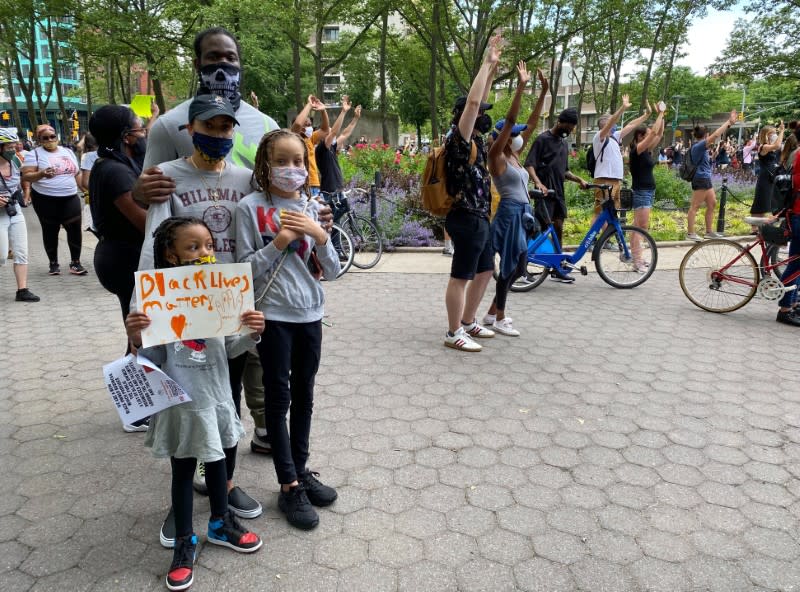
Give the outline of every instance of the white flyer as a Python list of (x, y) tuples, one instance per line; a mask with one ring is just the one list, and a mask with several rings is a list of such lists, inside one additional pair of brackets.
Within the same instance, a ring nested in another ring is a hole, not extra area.
[(178, 384), (147, 358), (140, 354), (136, 356), (129, 354), (102, 367), (107, 388), (123, 423), (130, 424), (172, 406), (190, 401), (190, 397)]

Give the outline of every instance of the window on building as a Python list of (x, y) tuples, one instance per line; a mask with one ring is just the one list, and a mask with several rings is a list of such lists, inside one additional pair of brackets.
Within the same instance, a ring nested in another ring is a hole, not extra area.
[(323, 42), (335, 42), (339, 40), (339, 26), (327, 26), (323, 28), (322, 38)]
[(28, 64), (23, 64), (21, 68), (22, 74), (22, 78), (27, 80), (30, 74), (30, 65)]
[(580, 97), (581, 96), (577, 94), (573, 94), (569, 96), (568, 101), (568, 107), (571, 108), (578, 108), (578, 101)]
[(52, 67), (50, 63), (46, 63), (41, 65), (42, 75), (44, 77), (50, 77), (52, 73)]
[(341, 80), (340, 76), (338, 75), (329, 75), (323, 77), (323, 84), (328, 85), (336, 85), (340, 84)]
[(21, 88), (20, 88), (19, 84), (15, 83), (14, 85), (13, 83), (13, 92), (15, 97), (19, 97), (22, 96)]
[(40, 58), (50, 59), (50, 49), (48, 44), (41, 44), (39, 47)]
[(565, 97), (563, 96), (557, 96), (556, 99), (556, 111), (560, 111), (564, 109), (564, 105)]

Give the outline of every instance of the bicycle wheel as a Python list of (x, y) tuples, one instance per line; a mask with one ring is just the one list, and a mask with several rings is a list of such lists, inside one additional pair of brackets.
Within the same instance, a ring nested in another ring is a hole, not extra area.
[(687, 298), (694, 304), (703, 310), (719, 313), (729, 312), (739, 309), (752, 299), (756, 292), (759, 279), (758, 266), (753, 256), (738, 243), (723, 239), (714, 239), (699, 243), (688, 251), (680, 264), (679, 273), (680, 286)]
[(341, 268), (336, 277), (339, 277), (348, 271), (353, 262), (354, 254), (353, 243), (349, 234), (338, 225), (334, 225), (331, 234), (330, 238), (339, 256)]
[[(550, 271), (549, 267), (542, 266), (528, 261), (526, 267), (525, 273), (510, 286), (510, 291), (515, 292), (527, 292), (532, 290), (539, 286), (548, 276)], [(499, 271), (500, 259), (499, 255), (495, 255), (495, 267), (493, 275), (496, 282), (500, 276)]]
[(360, 269), (369, 269), (375, 266), (381, 258), (382, 252), (382, 238), (378, 227), (369, 219), (365, 217), (356, 215), (352, 215), (343, 220), (343, 225), (349, 234), (353, 242), (353, 248), (354, 254), (353, 265)]
[[(640, 285), (649, 279), (655, 270), (658, 257), (657, 249), (654, 239), (643, 229), (633, 226), (623, 225), (621, 237), (613, 227), (609, 227), (600, 238), (594, 252), (595, 267), (600, 277), (610, 286), (621, 289), (629, 289)], [(623, 244), (627, 246), (629, 256), (625, 255)]]

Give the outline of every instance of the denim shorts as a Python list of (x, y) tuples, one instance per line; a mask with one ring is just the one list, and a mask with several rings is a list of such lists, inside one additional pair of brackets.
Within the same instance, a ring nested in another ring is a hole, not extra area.
[(634, 210), (642, 208), (652, 208), (655, 194), (655, 189), (632, 189), (632, 206)]
[(707, 190), (712, 188), (712, 183), (710, 178), (694, 178), (691, 184), (692, 190)]

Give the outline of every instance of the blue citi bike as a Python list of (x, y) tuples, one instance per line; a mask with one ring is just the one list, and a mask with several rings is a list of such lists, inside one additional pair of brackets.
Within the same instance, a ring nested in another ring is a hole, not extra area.
[[(612, 198), (612, 186), (606, 185), (588, 184), (587, 189), (600, 189), (607, 195), (602, 205), (602, 211), (585, 235), (574, 253), (564, 253), (544, 203), (545, 195), (540, 190), (532, 190), (528, 193), (534, 202), (533, 209), (544, 220), (546, 227), (542, 232), (528, 239), (527, 267), (525, 273), (509, 288), (515, 292), (527, 292), (537, 287), (549, 276), (572, 279), (571, 272), (578, 270), (583, 277), (588, 274), (587, 266), (579, 264), (586, 253), (590, 252), (598, 275), (613, 288), (628, 289), (641, 285), (648, 280), (655, 270), (658, 257), (656, 243), (648, 232), (635, 226), (622, 224)], [(547, 195), (551, 196), (554, 192), (550, 190)]]

